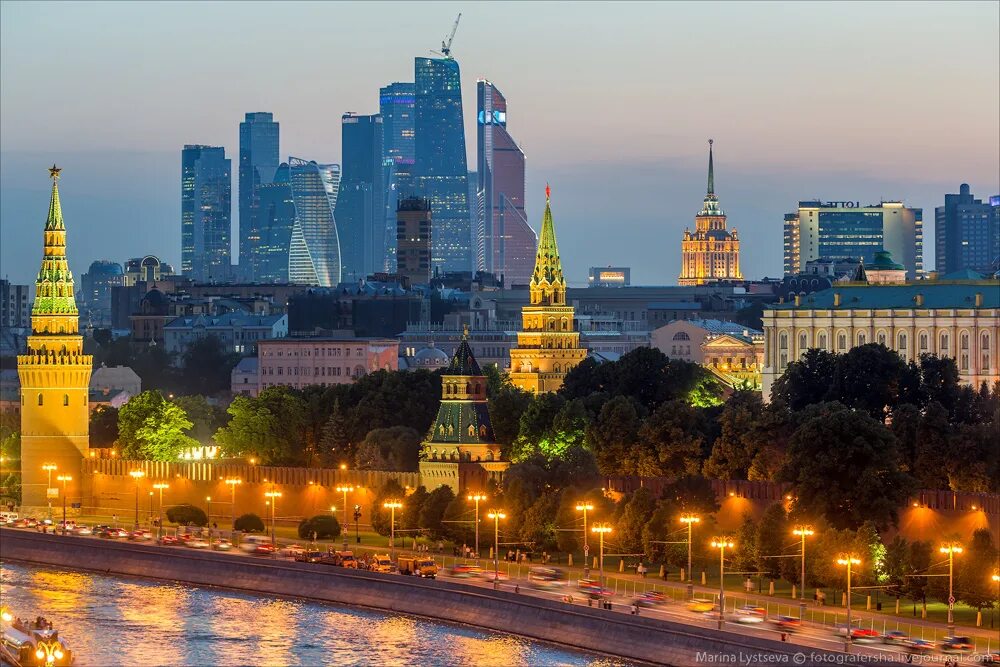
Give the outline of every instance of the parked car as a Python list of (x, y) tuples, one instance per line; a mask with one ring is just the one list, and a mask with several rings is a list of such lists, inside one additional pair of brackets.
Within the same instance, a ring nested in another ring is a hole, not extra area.
[(398, 562), (399, 573), (403, 574), (431, 578), (436, 578), (438, 571), (438, 567), (433, 559), (425, 557), (399, 557)]
[(974, 650), (974, 645), (968, 636), (949, 636), (942, 640), (940, 648), (943, 653), (961, 654), (970, 653)]
[(143, 529), (138, 529), (140, 530), (135, 530), (128, 533), (128, 539), (132, 541), (147, 541), (152, 539), (152, 534), (150, 531)]
[(304, 551), (300, 554), (294, 556), (294, 561), (299, 562), (316, 563), (321, 561), (328, 556), (327, 552), (313, 550), (309, 551)]

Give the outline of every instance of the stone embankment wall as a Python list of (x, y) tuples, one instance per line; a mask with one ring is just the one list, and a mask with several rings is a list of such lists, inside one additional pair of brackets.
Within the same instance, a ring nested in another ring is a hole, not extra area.
[(699, 652), (715, 655), (770, 655), (773, 660), (790, 663), (796, 649), (782, 642), (678, 624), (642, 616), (636, 617), (501, 591), (496, 592), (453, 583), (311, 565), (184, 550), (168, 550), (140, 544), (100, 541), (90, 538), (55, 536), (0, 528), (0, 559), (173, 581), (194, 585), (216, 586), (255, 593), (283, 595), (325, 602), (356, 605), (456, 622), (655, 664), (693, 665)]

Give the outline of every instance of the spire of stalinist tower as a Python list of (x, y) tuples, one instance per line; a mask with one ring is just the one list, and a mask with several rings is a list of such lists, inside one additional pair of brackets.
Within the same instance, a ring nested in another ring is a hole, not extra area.
[(709, 160), (707, 194), (710, 195), (714, 195), (714, 174), (713, 155), (712, 146), (714, 142), (714, 139), (709, 139), (710, 153)]

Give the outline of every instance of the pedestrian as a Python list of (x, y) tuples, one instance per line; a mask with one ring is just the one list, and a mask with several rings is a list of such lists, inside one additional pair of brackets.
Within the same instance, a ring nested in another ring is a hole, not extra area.
[(514, 592), (517, 594), (519, 594), (519, 585), (517, 584), (515, 584), (515, 587)]
[(637, 602), (633, 602), (632, 609), (632, 614), (635, 615), (639, 615), (639, 606)]

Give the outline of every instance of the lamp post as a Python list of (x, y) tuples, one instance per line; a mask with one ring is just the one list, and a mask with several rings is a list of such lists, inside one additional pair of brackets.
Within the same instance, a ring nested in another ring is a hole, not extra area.
[(212, 551), (214, 548), (212, 540), (213, 535), (212, 533), (211, 510), (211, 496), (206, 496), (207, 509), (206, 516), (207, 520), (207, 524), (209, 547)]
[(154, 491), (150, 490), (148, 493), (149, 499), (149, 508), (147, 518), (147, 524), (151, 526), (152, 517), (153, 511), (153, 501)]
[(139, 485), (140, 479), (146, 474), (141, 470), (132, 470), (129, 474), (135, 481), (135, 522), (134, 529), (138, 531), (139, 525), (138, 505), (139, 491)]
[(62, 482), (63, 486), (62, 492), (63, 498), (63, 511), (62, 532), (65, 537), (67, 531), (67, 526), (66, 522), (67, 518), (66, 501), (66, 496), (67, 482), (71, 481), (72, 477), (68, 475), (59, 475), (57, 478), (58, 481)]
[(395, 509), (403, 507), (402, 503), (397, 500), (387, 500), (382, 507), (390, 509), (391, 513), (390, 534), (390, 549), (394, 552), (394, 521)]
[(587, 523), (587, 512), (594, 509), (592, 503), (587, 502), (577, 503), (575, 510), (583, 512), (583, 530), (584, 574), (584, 578), (589, 578), (589, 549)]
[(282, 496), (281, 492), (275, 491), (270, 491), (264, 493), (265, 497), (268, 498), (268, 503), (270, 504), (271, 514), (271, 541), (272, 547), (276, 547), (275, 523), (276, 517), (276, 500)]
[(610, 524), (606, 523), (599, 523), (594, 525), (591, 530), (599, 535), (599, 579), (602, 595), (605, 585), (603, 561), (604, 552), (603, 551), (603, 545), (604, 535), (612, 531)]
[(50, 498), (48, 489), (51, 488), (52, 474), (57, 468), (56, 464), (47, 463), (42, 465), (42, 469), (47, 472), (48, 479), (46, 492), (48, 505), (48, 517), (51, 522), (52, 516), (52, 509), (51, 496)]
[(359, 520), (362, 513), (360, 504), (356, 504), (354, 507), (354, 513), (353, 515), (355, 524), (356, 532), (356, 543), (359, 544), (361, 543), (359, 531)]
[(693, 525), (700, 522), (700, 518), (693, 514), (685, 514), (680, 517), (680, 522), (687, 524), (688, 534), (687, 544), (688, 548), (687, 585), (687, 591), (688, 599), (693, 599), (692, 557), (692, 545)]
[(498, 570), (499, 546), (499, 520), (507, 518), (505, 514), (501, 509), (492, 509), (488, 511), (488, 518), (494, 521), (495, 526), (494, 545), (494, 578), (493, 585), (495, 591), (499, 588)]
[(958, 542), (953, 542), (940, 547), (939, 552), (948, 554), (949, 572), (949, 586), (948, 613), (947, 624), (949, 635), (954, 636), (955, 632), (955, 627), (953, 615), (953, 611), (955, 600), (953, 592), (953, 562), (954, 554), (964, 552), (962, 547)]
[(845, 642), (845, 649), (847, 649), (852, 641), (851, 608), (851, 583), (852, 565), (858, 565), (862, 562), (858, 557), (852, 554), (842, 554), (838, 559), (836, 563), (847, 566), (847, 622)]
[(724, 590), (724, 558), (725, 548), (734, 548), (734, 543), (731, 538), (721, 537), (715, 537), (711, 543), (711, 547), (720, 549), (720, 575), (719, 606), (718, 627), (721, 631), (724, 620), (725, 603)]
[(468, 495), (468, 500), (475, 502), (475, 549), (477, 562), (480, 556), (479, 543), (479, 504), (481, 500), (486, 500), (487, 496), (484, 494), (477, 493)]
[(158, 507), (159, 511), (158, 520), (158, 532), (157, 537), (158, 541), (162, 539), (163, 509), (163, 490), (169, 488), (169, 484), (161, 482), (153, 484), (153, 488), (159, 491), (159, 500)]
[(235, 529), (235, 494), (237, 485), (241, 484), (242, 480), (239, 478), (225, 478), (225, 483), (230, 486), (231, 492), (231, 520), (233, 525), (232, 528)]
[(339, 493), (343, 493), (343, 520), (345, 524), (348, 522), (347, 507), (347, 494), (355, 491), (354, 487), (350, 485), (339, 485), (334, 489)]
[(35, 658), (40, 661), (44, 660), (46, 665), (54, 665), (57, 661), (62, 660), (65, 656), (61, 643), (57, 640), (43, 640), (36, 643)]
[(804, 621), (805, 609), (805, 571), (806, 537), (814, 535), (814, 531), (811, 526), (805, 525), (800, 525), (793, 530), (793, 535), (801, 536), (801, 567), (800, 590), (800, 619)]

